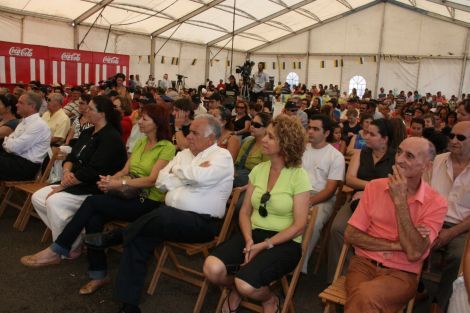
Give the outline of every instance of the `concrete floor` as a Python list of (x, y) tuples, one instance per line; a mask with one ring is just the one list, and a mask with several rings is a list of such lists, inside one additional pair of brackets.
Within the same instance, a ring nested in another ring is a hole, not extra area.
[[(82, 255), (79, 259), (72, 261), (64, 261), (59, 265), (46, 268), (34, 269), (24, 267), (19, 261), (21, 256), (34, 253), (48, 246), (39, 242), (45, 227), (39, 220), (32, 219), (24, 232), (15, 231), (12, 226), (17, 214), (16, 210), (8, 208), (0, 219), (0, 313), (34, 313), (38, 312), (51, 313), (86, 313), (91, 312), (108, 313), (117, 312), (120, 305), (112, 300), (112, 285), (106, 286), (91, 296), (82, 296), (78, 294), (79, 288), (88, 281), (86, 273), (87, 267), (86, 257)], [(141, 307), (143, 312), (153, 312), (172, 313), (177, 312), (190, 313), (196, 300), (198, 291), (196, 287), (163, 276), (160, 281), (155, 294), (151, 296), (143, 294)], [(317, 295), (326, 287), (326, 266), (323, 265), (318, 275), (309, 274), (300, 278), (294, 299), (298, 313), (317, 312), (322, 312), (322, 305)], [(219, 289), (211, 286), (205, 301), (202, 312), (214, 312), (220, 294)], [(117, 251), (109, 251), (108, 258), (111, 277), (115, 277), (120, 255)], [(429, 303), (424, 302), (415, 305), (415, 313), (427, 312)], [(152, 260), (149, 264), (148, 280), (155, 267), (155, 264)], [(203, 264), (200, 262), (191, 261), (195, 264)]]

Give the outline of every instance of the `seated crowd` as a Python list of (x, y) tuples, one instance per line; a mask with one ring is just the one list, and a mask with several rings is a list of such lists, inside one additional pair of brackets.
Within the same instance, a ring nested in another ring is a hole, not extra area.
[[(434, 251), (443, 255), (445, 260), (433, 307), (440, 313), (453, 306), (453, 284), (470, 297), (470, 242), (466, 245), (470, 223), (470, 95), (446, 99), (441, 93), (421, 95), (417, 92), (386, 93), (381, 87), (375, 100), (367, 89), (361, 99), (355, 89), (348, 95), (332, 85), (293, 86), (278, 84), (269, 99), (263, 90), (257, 90), (249, 100), (239, 97), (240, 88), (232, 74), (226, 84), (222, 79), (216, 88), (210, 81), (198, 89), (174, 89), (166, 74), (157, 84), (152, 76), (143, 87), (138, 75), (127, 81), (123, 74), (117, 74), (110, 83), (66, 88), (62, 86), (45, 87), (36, 82), (0, 93), (0, 181), (33, 181), (51, 155), (51, 147), (58, 147), (66, 155), (54, 182), (32, 194), (32, 206), (52, 233), (53, 243), (46, 249), (21, 258), (21, 263), (31, 268), (60, 264), (63, 259), (77, 259), (87, 245), (89, 281), (79, 289), (80, 294), (87, 295), (110, 283), (106, 259), (106, 248), (122, 243), (123, 251), (114, 289), (114, 298), (123, 304), (120, 312), (138, 312), (147, 272), (147, 263), (164, 241), (200, 243), (212, 240), (218, 233), (232, 189), (240, 186), (242, 190), (236, 213), (238, 224), (230, 238), (215, 248), (204, 262), (203, 271), (208, 281), (229, 290), (221, 308), (224, 313), (237, 312), (243, 297), (260, 302), (265, 313), (280, 312), (281, 300), (270, 288), (271, 283), (292, 272), (302, 258), (301, 246), (310, 208), (317, 207), (316, 219), (301, 271), (307, 275), (310, 258), (321, 235), (329, 236), (327, 281), (332, 282), (343, 243), (353, 246), (346, 268), (346, 312), (397, 312), (424, 287), (419, 278), (424, 261)], [(351, 200), (337, 208), (337, 198), (345, 184), (351, 191)], [(114, 220), (129, 222), (128, 228), (104, 232), (106, 224)], [(274, 105), (282, 99), (288, 99), (273, 118)], [(461, 281), (459, 270), (466, 250), (467, 256)]]

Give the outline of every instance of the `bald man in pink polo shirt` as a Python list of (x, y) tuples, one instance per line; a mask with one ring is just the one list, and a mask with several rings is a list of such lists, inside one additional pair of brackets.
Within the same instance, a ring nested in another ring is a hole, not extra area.
[(415, 295), (417, 286), (417, 274), (421, 269), (422, 263), (429, 253), (431, 245), (441, 229), (447, 210), (447, 200), (421, 179), (422, 174), (431, 167), (435, 154), (435, 147), (424, 138), (412, 137), (404, 140), (397, 149), (396, 160), (392, 173), (388, 178), (373, 180), (367, 184), (360, 202), (348, 223), (345, 233), (345, 240), (354, 247), (355, 256), (351, 259), (346, 278), (347, 299), (344, 312), (395, 312), (402, 308)]

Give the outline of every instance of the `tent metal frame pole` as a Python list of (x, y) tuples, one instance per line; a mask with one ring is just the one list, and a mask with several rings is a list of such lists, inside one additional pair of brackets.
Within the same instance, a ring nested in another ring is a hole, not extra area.
[(178, 65), (178, 73), (176, 74), (181, 74), (180, 65), (181, 67), (181, 56), (183, 47), (183, 43), (181, 41), (179, 44), (178, 60), (177, 63), (178, 61), (177, 67)]
[(460, 77), (460, 81), (459, 86), (457, 98), (458, 96), (459, 98), (462, 93), (463, 89), (463, 84), (464, 82), (466, 69), (468, 56), (469, 52), (470, 36), (470, 28), (467, 29), (467, 34), (465, 44), (465, 49), (463, 58), (462, 62), (462, 69)]
[(375, 87), (373, 93), (376, 97), (378, 93), (378, 91), (379, 81), (381, 69), (381, 62), (382, 58), (381, 57), (383, 49), (383, 41), (385, 25), (385, 17), (386, 13), (387, 3), (383, 3), (382, 18), (380, 32), (380, 34), (378, 52), (376, 56), (376, 64), (377, 62), (376, 69), (376, 76)]
[[(339, 85), (340, 93), (344, 90), (342, 90), (343, 73), (344, 63), (343, 56), (340, 56), (341, 59), (339, 60), (341, 61), (340, 68), (340, 78)], [(341, 94), (340, 95), (341, 97)]]
[(156, 39), (157, 38), (152, 36), (150, 42), (151, 40), (150, 55), (150, 74), (153, 76), (155, 76), (155, 53)]
[(210, 71), (210, 48), (207, 44), (206, 46), (206, 53), (205, 68), (204, 79), (204, 83), (206, 82), (209, 77)]
[(24, 22), (25, 16), (22, 16), (21, 19), (20, 34), (20, 42), (23, 43), (24, 43)]
[(422, 59), (420, 58), (419, 57), (418, 65), (417, 76), (416, 81), (416, 85), (415, 90), (418, 90), (419, 84), (419, 80), (420, 76), (421, 68)]
[(311, 35), (311, 31), (312, 30), (308, 31), (307, 46), (306, 61), (305, 72), (306, 70), (305, 78), (305, 82), (307, 85), (308, 87), (309, 83), (308, 81), (309, 77), (309, 68), (310, 64), (309, 59), (310, 53)]

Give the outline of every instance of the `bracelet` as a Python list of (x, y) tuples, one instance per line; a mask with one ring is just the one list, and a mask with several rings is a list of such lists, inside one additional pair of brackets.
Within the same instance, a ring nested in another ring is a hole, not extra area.
[(266, 238), (265, 241), (268, 245), (268, 248), (266, 249), (271, 249), (275, 246), (274, 245), (271, 240), (271, 238)]

